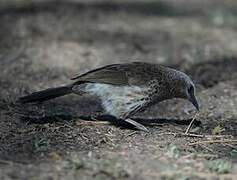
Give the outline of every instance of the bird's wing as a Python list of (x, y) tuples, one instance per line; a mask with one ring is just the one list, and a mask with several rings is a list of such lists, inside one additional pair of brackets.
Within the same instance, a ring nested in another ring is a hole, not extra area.
[(77, 82), (85, 82), (102, 83), (116, 85), (128, 85), (129, 83), (128, 77), (126, 71), (125, 71), (120, 68), (122, 66), (119, 64), (114, 64), (106, 66), (105, 66), (101, 68), (95, 69), (86, 73), (75, 77), (70, 80), (77, 80)]

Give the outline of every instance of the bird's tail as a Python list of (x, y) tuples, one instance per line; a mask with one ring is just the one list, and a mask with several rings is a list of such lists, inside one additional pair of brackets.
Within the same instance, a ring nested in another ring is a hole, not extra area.
[(37, 102), (41, 102), (52, 99), (58, 97), (66, 95), (72, 93), (72, 86), (70, 85), (66, 86), (64, 86), (53, 88), (51, 88), (44, 90), (32, 93), (32, 94), (25, 96), (19, 98), (18, 101), (20, 103), (28, 103)]

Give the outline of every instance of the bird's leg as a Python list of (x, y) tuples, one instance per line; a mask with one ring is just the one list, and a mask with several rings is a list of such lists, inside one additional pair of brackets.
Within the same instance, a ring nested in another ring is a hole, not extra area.
[(148, 132), (148, 129), (141, 124), (129, 118), (127, 117), (129, 116), (123, 116), (123, 118), (119, 118), (119, 119), (113, 116), (109, 115), (103, 115), (101, 116), (102, 115), (98, 116), (92, 117), (92, 120), (96, 120), (91, 122), (93, 122), (93, 124), (98, 124), (96, 123), (101, 124), (106, 123), (108, 124), (113, 123), (111, 124), (120, 125), (118, 124), (122, 125), (124, 123), (118, 121), (121, 120), (126, 122), (140, 130)]
[(129, 116), (121, 116), (123, 117), (118, 119), (117, 117), (109, 115), (103, 115), (101, 116), (96, 117), (96, 120), (99, 120), (106, 121), (113, 124), (118, 125), (123, 125), (123, 122), (121, 121), (124, 121), (132, 125), (133, 127), (134, 125), (137, 129), (142, 130), (148, 132), (148, 129), (146, 127), (139, 123), (135, 121), (130, 118), (127, 117)]
[(130, 124), (131, 124), (137, 128), (137, 129), (148, 132), (150, 131), (143, 125), (129, 118), (127, 118), (123, 120), (125, 121)]
[(132, 110), (125, 113), (120, 117), (122, 119), (128, 123), (132, 125), (138, 129), (139, 130), (140, 130), (148, 132), (150, 131), (143, 125), (135, 121), (130, 118), (128, 117), (130, 117), (140, 110), (142, 107), (143, 106), (138, 106), (132, 109)]

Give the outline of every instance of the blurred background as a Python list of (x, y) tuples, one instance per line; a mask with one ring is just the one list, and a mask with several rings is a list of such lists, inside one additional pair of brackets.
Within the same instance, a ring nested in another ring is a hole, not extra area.
[[(64, 115), (79, 115), (90, 114), (101, 110), (95, 101), (76, 97), (64, 98), (38, 106), (29, 106), (19, 107), (13, 103), (17, 97), (37, 90), (68, 83), (69, 78), (97, 67), (113, 63), (140, 61), (158, 63), (178, 68), (191, 76), (197, 85), (199, 100), (203, 108), (197, 119), (203, 122), (203, 129), (199, 129), (198, 133), (227, 134), (236, 137), (237, 77), (237, 0), (231, 0), (94, 0), (0, 0), (0, 141), (0, 178), (5, 179), (37, 177), (40, 179), (78, 179), (78, 174), (85, 179), (95, 178), (110, 179), (116, 178), (143, 179), (189, 177), (205, 177), (213, 173), (219, 174), (214, 167), (216, 159), (223, 161), (227, 160), (227, 172), (230, 178), (237, 172), (236, 161), (237, 149), (234, 144), (228, 145), (224, 144), (201, 146), (184, 146), (194, 140), (186, 137), (178, 138), (169, 135), (159, 136), (160, 132), (181, 131), (187, 126), (178, 127), (173, 125), (158, 126), (151, 128), (151, 134), (137, 133), (131, 137), (126, 135), (133, 134), (132, 130), (125, 130), (112, 126), (75, 126), (75, 119), (65, 120)], [(182, 101), (169, 101), (144, 113), (148, 117), (159, 117), (185, 119), (191, 116), (193, 112), (191, 105)], [(29, 120), (28, 116), (40, 117), (57, 114), (63, 115), (54, 119), (60, 120), (54, 123), (38, 124), (28, 124)], [(209, 154), (208, 158), (197, 159), (185, 156), (191, 153)], [(22, 121), (20, 112), (27, 113), (27, 119)], [(214, 160), (214, 165), (205, 165)], [(192, 174), (194, 170), (199, 173)]]

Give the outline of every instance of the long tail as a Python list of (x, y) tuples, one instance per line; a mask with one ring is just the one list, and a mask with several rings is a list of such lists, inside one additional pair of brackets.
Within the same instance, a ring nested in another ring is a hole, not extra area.
[(66, 95), (72, 93), (72, 86), (71, 85), (67, 86), (63, 86), (54, 88), (51, 88), (44, 90), (32, 93), (32, 94), (25, 96), (19, 98), (17, 102), (22, 103), (42, 102), (48, 100), (58, 97)]

